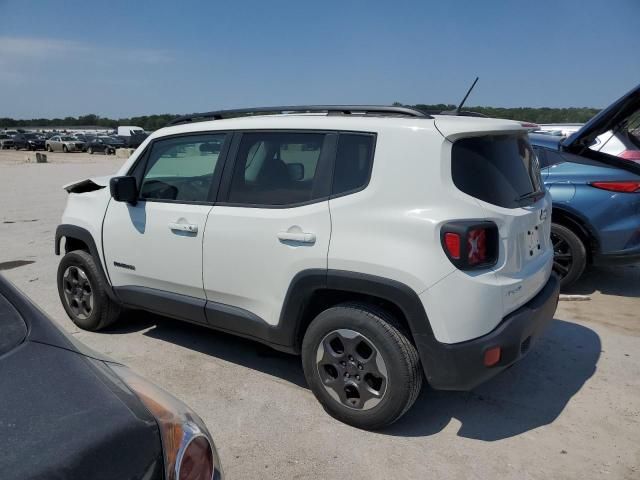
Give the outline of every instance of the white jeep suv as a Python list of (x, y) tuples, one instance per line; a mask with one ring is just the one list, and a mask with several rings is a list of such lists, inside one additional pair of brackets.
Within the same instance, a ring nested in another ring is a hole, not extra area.
[(434, 389), (468, 390), (513, 364), (526, 353), (556, 312), (559, 284), (552, 272), (553, 253), (550, 238), (551, 201), (541, 182), (537, 160), (519, 123), (492, 119), (457, 116), (429, 116), (415, 110), (391, 107), (318, 106), (269, 108), (215, 112), (182, 117), (147, 138), (114, 177), (89, 179), (67, 186), (68, 202), (55, 238), (56, 253), (65, 252), (58, 269), (58, 291), (67, 314), (81, 329), (100, 330), (115, 322), (126, 308), (146, 310), (257, 340), (282, 351), (301, 354), (306, 381), (330, 415), (360, 428), (377, 429), (400, 418), (416, 400), (424, 377)]

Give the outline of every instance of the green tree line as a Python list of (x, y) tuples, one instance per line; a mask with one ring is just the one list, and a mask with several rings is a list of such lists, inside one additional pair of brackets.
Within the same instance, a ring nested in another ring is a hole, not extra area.
[[(24, 119), (0, 118), (0, 128), (43, 127), (72, 127), (83, 126), (115, 128), (119, 125), (134, 125), (139, 126), (146, 130), (153, 131), (164, 126), (179, 115), (171, 114), (166, 114), (138, 116), (128, 118), (112, 119), (92, 114), (77, 117)], [(585, 122), (597, 113), (598, 109), (584, 107), (580, 108), (573, 107), (567, 108), (536, 108), (526, 107), (504, 108), (481, 106), (465, 107), (464, 111), (472, 111), (481, 113), (489, 117), (509, 119), (539, 123), (581, 123)], [(439, 112), (456, 109), (456, 105), (440, 104), (419, 104), (406, 106), (432, 112)], [(401, 106), (397, 101), (394, 105)]]
[(167, 114), (140, 116), (126, 118), (112, 119), (92, 114), (76, 117), (54, 118), (48, 119), (44, 118), (26, 119), (0, 118), (0, 128), (44, 127), (73, 127), (82, 126), (114, 128), (120, 125), (132, 125), (139, 126), (146, 130), (152, 131), (161, 128), (179, 115)]
[[(499, 118), (531, 122), (540, 124), (553, 123), (584, 123), (600, 111), (599, 109), (583, 107), (556, 108), (544, 107), (539, 108), (525, 107), (506, 108), (482, 106), (466, 107), (462, 110), (477, 112), (493, 118)], [(435, 104), (433, 105), (421, 104), (407, 106), (434, 113), (436, 112), (456, 110), (457, 106), (448, 104)], [(397, 103), (394, 105), (401, 105)]]

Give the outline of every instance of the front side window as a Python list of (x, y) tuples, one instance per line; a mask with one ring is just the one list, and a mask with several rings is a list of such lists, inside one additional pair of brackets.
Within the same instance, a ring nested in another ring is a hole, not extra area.
[(140, 189), (140, 199), (191, 202), (204, 202), (208, 200), (219, 156), (226, 138), (226, 134), (206, 134), (160, 140), (154, 142), (150, 151)]
[(243, 134), (238, 152), (231, 183), (228, 201), (232, 203), (258, 205), (289, 205), (307, 202), (323, 196), (318, 167), (326, 135), (319, 133), (256, 132)]

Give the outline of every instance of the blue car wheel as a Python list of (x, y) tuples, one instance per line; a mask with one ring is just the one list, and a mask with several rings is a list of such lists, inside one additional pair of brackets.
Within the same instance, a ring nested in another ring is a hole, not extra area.
[(565, 290), (573, 284), (580, 278), (584, 271), (586, 266), (587, 258), (585, 245), (579, 236), (570, 229), (563, 225), (552, 222), (551, 231), (551, 238), (554, 250), (554, 262), (553, 269), (560, 277), (561, 289)]

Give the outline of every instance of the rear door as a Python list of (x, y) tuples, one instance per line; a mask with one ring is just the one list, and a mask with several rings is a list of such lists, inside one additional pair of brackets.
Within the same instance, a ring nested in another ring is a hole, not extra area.
[(234, 329), (239, 326), (220, 324), (225, 319), (215, 312), (230, 305), (251, 314), (272, 325), (278, 324), (280, 310), (292, 280), (300, 272), (311, 269), (326, 269), (331, 226), (328, 202), (331, 174), (331, 166), (337, 135), (333, 133), (302, 131), (248, 131), (238, 134), (233, 147), (235, 159), (225, 171), (219, 200), (212, 209), (207, 222), (203, 246), (204, 266), (203, 278), (208, 304), (207, 314), (209, 322), (219, 327)]
[(103, 237), (105, 261), (111, 281), (114, 287), (140, 293), (157, 294), (161, 292), (168, 292), (195, 299), (205, 299), (202, 278), (202, 243), (206, 222), (215, 197), (221, 171), (223, 153), (228, 136), (225, 132), (176, 136), (153, 141), (131, 173), (139, 179), (139, 200), (136, 205), (111, 200), (104, 220)]

